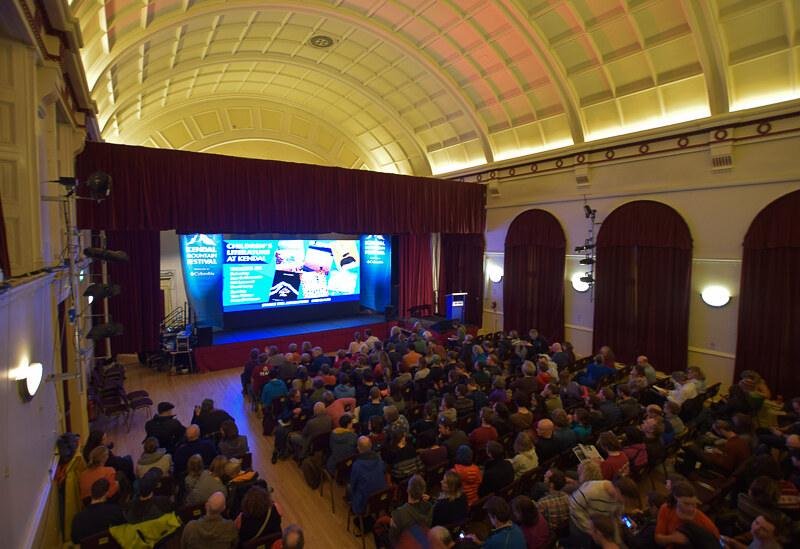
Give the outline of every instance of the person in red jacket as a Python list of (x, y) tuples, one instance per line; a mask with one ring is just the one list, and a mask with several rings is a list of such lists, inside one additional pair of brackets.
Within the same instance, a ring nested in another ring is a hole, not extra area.
[(473, 463), (473, 453), (471, 448), (467, 445), (461, 445), (456, 452), (455, 465), (453, 469), (461, 479), (462, 485), (462, 489), (467, 498), (468, 505), (472, 505), (479, 499), (478, 492), (483, 476), (479, 467)]

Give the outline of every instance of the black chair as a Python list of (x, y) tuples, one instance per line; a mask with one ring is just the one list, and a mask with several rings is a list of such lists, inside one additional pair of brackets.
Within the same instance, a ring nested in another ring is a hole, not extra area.
[(324, 496), (324, 485), (326, 481), (330, 484), (330, 490), (332, 514), (335, 514), (335, 495), (334, 484), (344, 484), (349, 477), (353, 463), (358, 454), (357, 453), (339, 461), (336, 465), (336, 470), (333, 475), (328, 471), (326, 467), (323, 467), (323, 472), (320, 484), (320, 496)]
[(178, 510), (176, 514), (177, 514), (183, 524), (185, 524), (193, 520), (199, 519), (201, 517), (205, 515), (205, 503), (195, 505), (191, 506), (187, 506)]
[(354, 514), (351, 506), (348, 510), (347, 525), (347, 531), (350, 532), (350, 528), (351, 516), (359, 521), (358, 525), (361, 531), (362, 549), (366, 549), (366, 534), (364, 526), (366, 517), (377, 517), (380, 512), (383, 511), (389, 514), (394, 504), (394, 495), (395, 487), (390, 486), (382, 490), (373, 493), (369, 498), (364, 512), (360, 514)]
[(242, 470), (247, 471), (252, 470), (252, 453), (249, 452), (244, 454), (241, 458), (241, 466)]

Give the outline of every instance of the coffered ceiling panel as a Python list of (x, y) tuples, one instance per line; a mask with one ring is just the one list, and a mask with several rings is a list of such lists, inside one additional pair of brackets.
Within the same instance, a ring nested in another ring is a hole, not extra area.
[(79, 24), (83, 37), (82, 60), (105, 140), (235, 154), (238, 145), (244, 155), (274, 157), (285, 143), (284, 157), (401, 173), (437, 174), (579, 143), (800, 97), (798, 49), (800, 0), (431, 0), (65, 0)]

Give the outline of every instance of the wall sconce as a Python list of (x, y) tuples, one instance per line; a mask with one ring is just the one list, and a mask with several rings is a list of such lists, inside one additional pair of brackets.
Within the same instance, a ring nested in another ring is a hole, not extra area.
[(590, 284), (580, 279), (585, 278), (585, 273), (577, 272), (572, 275), (571, 280), (571, 284), (574, 290), (582, 293), (588, 291), (590, 287)]
[(493, 263), (487, 263), (487, 274), (491, 282), (498, 283), (502, 281), (504, 275), (504, 271), (502, 267)]
[(717, 285), (709, 285), (702, 289), (701, 296), (703, 302), (712, 307), (723, 307), (730, 301), (731, 295), (727, 288)]
[(16, 379), (20, 395), (24, 402), (28, 402), (32, 400), (41, 385), (43, 374), (43, 367), (41, 363), (31, 363), (26, 366), (20, 368), (17, 374)]

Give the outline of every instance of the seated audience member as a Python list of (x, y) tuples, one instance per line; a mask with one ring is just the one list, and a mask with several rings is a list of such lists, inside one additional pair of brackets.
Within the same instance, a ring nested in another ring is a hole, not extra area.
[(336, 399), (345, 398), (356, 398), (356, 390), (352, 383), (349, 375), (341, 372), (338, 378), (338, 384), (334, 388), (333, 392)]
[(555, 342), (551, 344), (551, 345), (549, 350), (551, 354), (550, 359), (556, 364), (559, 369), (563, 368), (575, 360), (570, 358), (569, 354), (563, 350), (561, 343)]
[(631, 522), (630, 526), (626, 525), (622, 530), (622, 538), (626, 545), (631, 549), (650, 549), (657, 545), (654, 537), (658, 513), (661, 507), (666, 501), (666, 496), (656, 491), (653, 491), (648, 494), (647, 501), (647, 509), (643, 511), (629, 514), (629, 518)]
[(509, 417), (510, 422), (514, 431), (518, 432), (530, 430), (534, 421), (533, 415), (528, 407), (530, 400), (526, 401), (525, 394), (518, 392), (513, 397), (514, 405), (518, 408), (516, 412), (512, 413)]
[(505, 459), (505, 451), (502, 445), (496, 441), (490, 441), (486, 447), (486, 452), (488, 456), (484, 469), (483, 478), (478, 491), (478, 496), (482, 498), (507, 486), (513, 482), (515, 477), (514, 468), (510, 461)]
[(241, 511), (234, 522), (238, 529), (240, 542), (244, 543), (259, 537), (281, 532), (281, 515), (273, 502), (269, 491), (259, 486), (253, 486), (245, 493), (241, 506)]
[(457, 423), (458, 415), (455, 406), (456, 399), (452, 394), (448, 393), (441, 398), (441, 407), (437, 419), (439, 421), (447, 420), (454, 423)]
[(77, 545), (83, 539), (106, 530), (110, 527), (124, 523), (125, 519), (121, 507), (115, 503), (107, 502), (107, 495), (110, 485), (107, 479), (101, 477), (91, 485), (91, 501), (89, 505), (75, 515), (72, 520), (72, 542)]
[(175, 417), (173, 404), (168, 402), (160, 402), (157, 407), (158, 413), (151, 419), (145, 423), (145, 430), (148, 437), (154, 437), (159, 441), (159, 446), (165, 449), (167, 453), (173, 454), (176, 446), (183, 438), (185, 434), (185, 428)]
[(592, 400), (593, 407), (602, 414), (602, 419), (597, 426), (599, 430), (607, 430), (615, 427), (622, 421), (623, 415), (621, 410), (615, 401), (614, 391), (608, 387), (601, 388)]
[(432, 505), (428, 500), (428, 496), (425, 494), (426, 484), (422, 476), (418, 475), (414, 475), (409, 478), (407, 486), (407, 502), (394, 510), (391, 514), (390, 538), (396, 541), (403, 532), (414, 526), (418, 526), (427, 530), (431, 526), (432, 516)]
[(336, 399), (332, 392), (326, 391), (323, 395), (322, 401), (326, 406), (325, 411), (331, 419), (331, 425), (338, 425), (340, 417), (346, 413), (350, 413), (351, 415), (355, 412), (356, 404), (355, 398), (349, 397), (340, 398)]
[[(288, 446), (296, 458), (300, 460), (306, 456), (310, 447), (312, 441), (318, 436), (323, 435), (332, 431), (332, 423), (330, 415), (326, 413), (326, 409), (325, 404), (321, 402), (314, 403), (313, 413), (313, 417), (307, 421), (301, 432), (291, 432), (288, 436)], [(272, 459), (274, 464), (278, 457), (284, 457), (273, 453)]]
[(159, 448), (159, 441), (154, 437), (147, 437), (143, 443), (143, 452), (136, 465), (136, 476), (139, 478), (143, 477), (150, 469), (157, 468), (161, 470), (163, 475), (170, 475), (172, 464), (172, 456), (168, 454), (164, 448)]
[(384, 448), (382, 453), (393, 480), (396, 484), (404, 483), (410, 476), (423, 470), (424, 467), (414, 446), (408, 434), (402, 431), (398, 431), (389, 438)]
[(288, 392), (288, 388), (285, 381), (279, 377), (277, 370), (274, 369), (270, 371), (268, 378), (268, 382), (263, 385), (259, 398), (262, 407), (268, 412), (270, 409), (274, 400), (287, 396)]
[(384, 408), (384, 431), (389, 439), (390, 438), (395, 437), (402, 433), (407, 433), (411, 430), (408, 421), (405, 416), (401, 415), (395, 405), (391, 404)]
[(112, 450), (114, 443), (110, 441), (107, 433), (101, 430), (92, 430), (90, 433), (82, 452), (85, 460), (88, 464), (90, 454), (96, 447), (103, 446), (108, 449), (108, 457), (106, 465), (123, 474), (132, 483), (135, 479), (133, 460), (130, 455), (122, 456), (118, 456), (114, 454)]
[(240, 458), (250, 452), (246, 435), (240, 435), (238, 428), (234, 421), (227, 420), (221, 424), (221, 437), (218, 447), (221, 454), (228, 458)]
[(539, 462), (537, 454), (531, 437), (527, 432), (522, 432), (517, 435), (514, 444), (514, 449), (515, 455), (510, 460), (515, 472), (515, 480), (520, 478), (523, 474), (536, 468)]
[(174, 507), (169, 497), (153, 495), (162, 475), (160, 469), (152, 469), (140, 479), (138, 489), (138, 494), (129, 505), (125, 513), (125, 517), (128, 523), (134, 524), (155, 519), (165, 514), (173, 511)]
[(493, 405), (494, 415), (492, 423), (501, 438), (502, 437), (513, 432), (513, 429), (510, 422), (510, 414), (507, 404), (500, 402), (498, 402)]
[(245, 364), (241, 376), (242, 394), (247, 395), (249, 391), (253, 371), (258, 365), (258, 357), (260, 353), (259, 348), (253, 348), (250, 352), (249, 359)]
[(253, 402), (260, 402), (262, 391), (265, 384), (269, 381), (270, 377), (271, 367), (268, 363), (269, 355), (266, 353), (261, 353), (258, 358), (258, 365), (253, 369), (251, 377), (250, 390), (251, 398)]
[(537, 422), (536, 428), (537, 438), (535, 444), (535, 449), (539, 460), (544, 462), (558, 455), (562, 450), (561, 445), (554, 437), (554, 423), (549, 419), (542, 419)]
[(206, 398), (200, 406), (195, 406), (192, 423), (198, 425), (202, 437), (209, 436), (219, 432), (223, 422), (227, 420), (233, 421), (233, 418), (225, 411), (214, 407), (214, 400)]
[(331, 474), (335, 473), (337, 464), (341, 461), (351, 456), (356, 453), (357, 436), (353, 428), (353, 423), (352, 416), (346, 414), (341, 417), (337, 428), (332, 431), (330, 439), (330, 452), (326, 463), (326, 467)]
[(695, 385), (698, 393), (704, 393), (706, 390), (706, 378), (705, 374), (701, 368), (697, 366), (689, 366), (687, 369), (687, 374), (688, 382), (696, 384)]
[(376, 416), (383, 416), (385, 405), (382, 400), (379, 386), (373, 386), (369, 391), (369, 400), (358, 408), (358, 419), (359, 423), (362, 427), (362, 432), (368, 427), (371, 417)]
[(557, 469), (551, 468), (544, 474), (544, 481), (547, 488), (547, 494), (539, 499), (536, 503), (537, 507), (548, 523), (550, 530), (554, 532), (563, 532), (569, 521), (569, 496), (563, 491), (566, 484), (566, 478), (563, 472)]
[(221, 492), (227, 496), (228, 491), (224, 482), (225, 466), (229, 460), (224, 456), (216, 456), (212, 461), (208, 470), (203, 469), (203, 465), (202, 458), (196, 454), (191, 457), (187, 465), (187, 473), (185, 481), (185, 485), (187, 489), (185, 501), (185, 505), (191, 506), (200, 504), (208, 500), (211, 495), (216, 492)]
[(590, 536), (595, 545), (603, 549), (619, 549), (620, 545), (616, 541), (619, 537), (618, 525), (617, 525), (614, 517), (604, 514), (594, 513), (589, 517), (590, 521)]
[(271, 549), (304, 549), (305, 545), (303, 529), (299, 525), (291, 524), (285, 528), (281, 539), (277, 541), (272, 545)]
[(648, 357), (641, 355), (637, 357), (636, 365), (643, 371), (649, 385), (654, 385), (657, 380), (657, 373), (655, 369), (649, 362)]
[(625, 444), (622, 450), (623, 454), (628, 457), (630, 467), (640, 469), (645, 466), (648, 462), (647, 448), (644, 442), (644, 435), (642, 431), (634, 426), (630, 426), (625, 429)]
[(219, 491), (210, 496), (205, 506), (206, 514), (200, 518), (189, 522), (185, 525), (181, 538), (181, 548), (185, 549), (236, 548), (239, 541), (239, 533), (233, 521), (223, 518), (222, 514), (226, 509), (226, 496)]
[[(427, 538), (428, 543), (431, 549), (452, 549), (456, 546), (451, 533), (448, 529), (440, 525), (436, 525), (428, 531)], [(474, 547), (479, 547), (475, 544), (473, 544)]]
[(475, 413), (476, 409), (473, 400), (468, 397), (468, 389), (466, 383), (459, 383), (455, 388), (455, 401), (454, 405), (456, 410), (458, 419), (463, 418)]
[(109, 488), (107, 492), (107, 498), (113, 498), (119, 490), (119, 484), (116, 478), (116, 471), (111, 467), (106, 466), (109, 455), (109, 451), (107, 447), (101, 445), (94, 448), (89, 455), (87, 469), (81, 473), (79, 479), (80, 497), (83, 499), (91, 497), (91, 486), (98, 480), (102, 478), (107, 480), (109, 484)]
[(661, 506), (658, 515), (655, 534), (655, 540), (658, 545), (665, 546), (679, 546), (687, 543), (687, 539), (684, 533), (677, 530), (685, 523), (692, 523), (711, 533), (715, 538), (719, 538), (719, 531), (713, 522), (703, 512), (698, 509), (698, 502), (693, 485), (687, 482), (673, 483), (667, 502)]
[(515, 524), (511, 521), (512, 515), (511, 509), (508, 503), (498, 496), (491, 496), (484, 505), (484, 509), (486, 512), (493, 529), (484, 543), (482, 547), (485, 549), (524, 549), (526, 546), (526, 540), (523, 531)]
[(455, 458), (456, 452), (461, 445), (469, 445), (469, 440), (466, 434), (456, 426), (455, 422), (442, 418), (439, 422), (439, 432), (441, 445), (447, 449), (449, 460), (453, 463)]
[(489, 393), (488, 398), (490, 403), (504, 403), (504, 404), (508, 402), (508, 394), (507, 394), (505, 381), (501, 377), (497, 376), (494, 380), (492, 384), (492, 391)]
[(673, 402), (680, 406), (685, 402), (698, 396), (697, 387), (695, 383), (689, 380), (685, 372), (681, 371), (672, 372), (672, 378), (675, 389), (668, 390), (655, 386), (653, 387), (668, 400)]
[(565, 411), (560, 409), (554, 411), (551, 415), (551, 419), (554, 425), (553, 439), (558, 443), (558, 453), (571, 449), (578, 444), (578, 438), (576, 432), (571, 429), (569, 419)]
[(550, 534), (549, 527), (547, 521), (539, 512), (536, 505), (529, 496), (519, 495), (514, 498), (511, 502), (512, 516), (514, 523), (519, 526), (523, 533), (527, 548), (534, 548), (543, 547), (547, 544)]
[(681, 437), (687, 431), (685, 424), (679, 416), (680, 408), (681, 407), (674, 402), (669, 400), (664, 403), (664, 415), (665, 421), (669, 422), (675, 437)]
[(527, 360), (522, 363), (521, 368), (522, 376), (513, 381), (510, 387), (513, 391), (520, 391), (525, 394), (527, 401), (530, 401), (531, 396), (540, 389), (536, 377), (536, 366), (530, 361)]
[(266, 481), (260, 479), (257, 472), (250, 470), (246, 471), (242, 470), (240, 461), (236, 459), (232, 459), (224, 466), (224, 479), (227, 484), (227, 516), (235, 517), (239, 514), (244, 496), (251, 487), (258, 485), (267, 489)]
[(480, 417), (481, 424), (472, 431), (469, 435), (469, 442), (474, 451), (476, 456), (485, 455), (485, 448), (489, 442), (498, 440), (499, 436), (496, 429), (491, 424), (493, 419), (494, 413), (492, 409), (488, 407), (481, 408)]
[(588, 460), (580, 463), (578, 469), (580, 486), (569, 496), (570, 522), (570, 541), (572, 545), (579, 547), (587, 546), (591, 539), (592, 530), (590, 516), (596, 513), (601, 514), (616, 515), (623, 509), (622, 496), (614, 483), (602, 479), (602, 473), (598, 464)]
[(541, 394), (541, 395), (544, 400), (545, 410), (547, 414), (552, 414), (557, 410), (563, 410), (563, 402), (561, 398), (559, 386), (552, 382), (546, 385)]
[(615, 374), (616, 370), (612, 363), (608, 365), (605, 358), (601, 355), (597, 355), (591, 363), (587, 367), (585, 372), (581, 373), (576, 376), (576, 381), (580, 384), (594, 389), (602, 379), (608, 376)]
[(731, 473), (751, 456), (752, 452), (751, 448), (746, 440), (735, 433), (730, 422), (723, 420), (715, 420), (712, 428), (715, 434), (722, 439), (722, 444), (718, 447), (708, 446), (702, 449), (696, 444), (686, 447), (688, 451), (684, 457), (684, 468), (689, 471), (694, 468), (695, 459), (707, 465), (714, 467), (727, 474)]
[(211, 440), (200, 438), (200, 428), (196, 425), (190, 425), (186, 430), (186, 441), (177, 447), (173, 456), (174, 468), (175, 476), (179, 476), (185, 471), (187, 462), (190, 456), (198, 453), (202, 458), (205, 466), (209, 466), (214, 457), (218, 454), (218, 450)]
[(369, 437), (375, 451), (379, 453), (381, 452), (386, 444), (387, 437), (384, 431), (384, 418), (381, 416), (372, 416), (370, 420), (368, 437)]
[(577, 408), (573, 415), (572, 429), (575, 433), (579, 442), (584, 442), (591, 436), (592, 432), (591, 417), (588, 410), (584, 408)]
[(748, 545), (727, 536), (720, 537), (724, 542), (726, 547), (732, 549), (780, 549), (783, 547), (778, 540), (778, 532), (774, 523), (766, 516), (760, 515), (751, 522), (750, 533), (754, 540)]
[(611, 432), (605, 432), (600, 434), (598, 441), (598, 445), (608, 456), (599, 463), (604, 480), (612, 480), (619, 474), (623, 475), (629, 473), (629, 461), (627, 455), (622, 450), (621, 444), (616, 436)]
[(468, 505), (471, 505), (479, 499), (478, 495), (478, 491), (482, 481), (482, 473), (479, 467), (473, 463), (473, 453), (471, 449), (468, 445), (461, 445), (456, 452), (454, 470), (461, 479), (462, 489), (467, 498)]
[(438, 498), (433, 505), (433, 513), (432, 524), (444, 526), (461, 523), (466, 520), (468, 513), (469, 506), (466, 497), (463, 492), (461, 478), (454, 470), (447, 470), (441, 481), (441, 490)]
[(637, 399), (632, 397), (630, 388), (626, 385), (619, 384), (617, 387), (618, 398), (617, 403), (622, 415), (622, 421), (627, 423), (633, 421), (638, 418), (641, 412), (641, 406)]
[(370, 439), (365, 436), (360, 436), (357, 442), (358, 455), (353, 462), (349, 485), (349, 494), (352, 511), (356, 514), (363, 513), (371, 495), (387, 487), (385, 475), (386, 467), (380, 456), (373, 451)]

